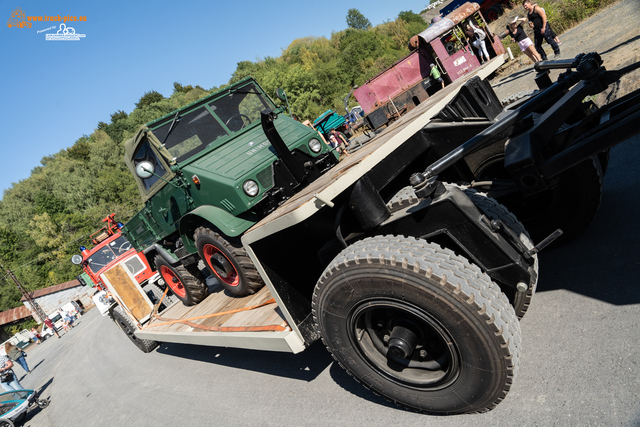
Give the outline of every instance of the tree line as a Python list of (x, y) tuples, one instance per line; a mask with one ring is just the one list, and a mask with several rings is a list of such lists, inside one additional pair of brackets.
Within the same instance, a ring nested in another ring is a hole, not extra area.
[[(343, 115), (344, 108), (343, 99), (354, 85), (360, 85), (409, 53), (407, 46), (409, 38), (425, 29), (427, 25), (419, 15), (409, 11), (401, 12), (396, 19), (374, 26), (356, 9), (349, 9), (346, 19), (348, 28), (332, 33), (330, 38), (308, 37), (294, 40), (279, 56), (239, 62), (227, 84), (208, 89), (175, 83), (172, 96), (166, 97), (154, 90), (144, 93), (130, 113), (120, 110), (112, 113), (108, 122), (98, 122), (93, 133), (82, 136), (68, 147), (41, 160), (41, 165), (34, 168), (29, 177), (15, 184), (4, 192), (0, 205), (0, 263), (13, 271), (29, 291), (73, 280), (82, 270), (70, 262), (71, 255), (79, 253), (80, 245), (90, 247), (88, 236), (102, 226), (102, 218), (114, 212), (117, 220), (124, 222), (142, 207), (137, 188), (123, 160), (124, 142), (132, 136), (140, 126), (247, 76), (253, 76), (274, 100), (276, 88), (281, 87), (286, 90), (292, 112), (300, 118), (312, 120), (330, 108)], [(3, 271), (0, 283), (0, 312), (19, 306), (21, 295)], [(350, 106), (357, 104), (352, 97)]]

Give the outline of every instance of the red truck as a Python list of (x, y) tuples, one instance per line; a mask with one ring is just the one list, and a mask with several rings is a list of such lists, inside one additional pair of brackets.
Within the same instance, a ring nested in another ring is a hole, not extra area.
[[(135, 281), (153, 305), (160, 301), (166, 288), (166, 284), (159, 274), (149, 264), (144, 254), (137, 252), (120, 230), (124, 225), (115, 220), (115, 214), (112, 213), (103, 219), (106, 225), (91, 235), (90, 239), (94, 246), (91, 250), (81, 245), (81, 255), (74, 255), (71, 262), (82, 266), (83, 270), (101, 291), (110, 291), (104, 282), (105, 278), (103, 273), (118, 264), (123, 266), (123, 273), (130, 275)], [(132, 295), (128, 292), (118, 293), (116, 289), (114, 297), (128, 305), (132, 303), (131, 298), (140, 298), (140, 295)], [(167, 307), (177, 300), (170, 291), (163, 301), (163, 305)]]

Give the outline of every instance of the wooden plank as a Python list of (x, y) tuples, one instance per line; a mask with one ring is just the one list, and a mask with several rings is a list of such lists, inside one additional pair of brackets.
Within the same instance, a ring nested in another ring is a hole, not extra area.
[(118, 296), (136, 319), (141, 320), (150, 313), (152, 307), (142, 295), (139, 290), (136, 283), (133, 282), (123, 267), (123, 264), (118, 264), (103, 274), (114, 289)]
[[(240, 298), (231, 296), (222, 291), (212, 293), (206, 299), (195, 306), (187, 307), (180, 303), (163, 312), (161, 317), (165, 319), (180, 320), (216, 313), (220, 313), (253, 306), (266, 302), (272, 297), (267, 287), (263, 287), (256, 294)], [(209, 327), (231, 326), (236, 327), (274, 325), (281, 325), (286, 326), (286, 321), (275, 303), (266, 306), (241, 312), (191, 321), (191, 322)], [(144, 329), (149, 331), (182, 332), (192, 331), (192, 327), (181, 323), (167, 325), (153, 326), (164, 322), (154, 318)], [(208, 332), (201, 329), (193, 329), (193, 332)]]

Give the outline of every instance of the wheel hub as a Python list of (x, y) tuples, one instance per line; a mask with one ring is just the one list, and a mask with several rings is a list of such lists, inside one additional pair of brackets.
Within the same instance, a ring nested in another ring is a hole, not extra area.
[(182, 298), (186, 297), (186, 290), (184, 286), (175, 272), (166, 266), (162, 264), (160, 272), (166, 284), (167, 283), (171, 289), (177, 296)]
[(220, 250), (212, 245), (206, 245), (204, 248), (204, 253), (210, 267), (218, 278), (228, 285), (233, 286), (237, 286), (239, 283), (239, 276), (234, 266)]
[[(391, 357), (398, 359), (404, 359), (409, 357), (415, 350), (418, 339), (418, 335), (409, 328), (401, 325), (396, 325), (392, 330), (388, 344), (389, 348), (388, 353)], [(404, 323), (409, 323), (405, 321)]]
[(438, 389), (447, 387), (458, 377), (460, 370), (460, 357), (452, 338), (444, 328), (424, 310), (402, 301), (388, 300), (368, 300), (355, 309), (350, 318), (350, 338), (354, 347), (369, 366), (383, 376), (394, 382), (417, 389)]

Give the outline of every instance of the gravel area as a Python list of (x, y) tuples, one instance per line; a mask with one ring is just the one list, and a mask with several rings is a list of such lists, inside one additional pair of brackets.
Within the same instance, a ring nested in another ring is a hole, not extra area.
[[(599, 52), (604, 60), (604, 65), (610, 70), (619, 68), (640, 61), (640, 0), (623, 0), (603, 10), (577, 26), (560, 35), (561, 42), (561, 59), (571, 58), (581, 53), (592, 52)], [(519, 58), (503, 67), (492, 81), (492, 85), (497, 94), (499, 99), (524, 90), (537, 89), (534, 81), (535, 71), (531, 62), (524, 54)], [(601, 104), (608, 102), (640, 87), (640, 70), (623, 77), (619, 82), (598, 98), (597, 103)], [(522, 16), (524, 11), (519, 7), (507, 12), (503, 15), (508, 18), (518, 15)], [(552, 71), (551, 75), (554, 82), (561, 71)], [(550, 47), (545, 43), (542, 47), (553, 57)]]

